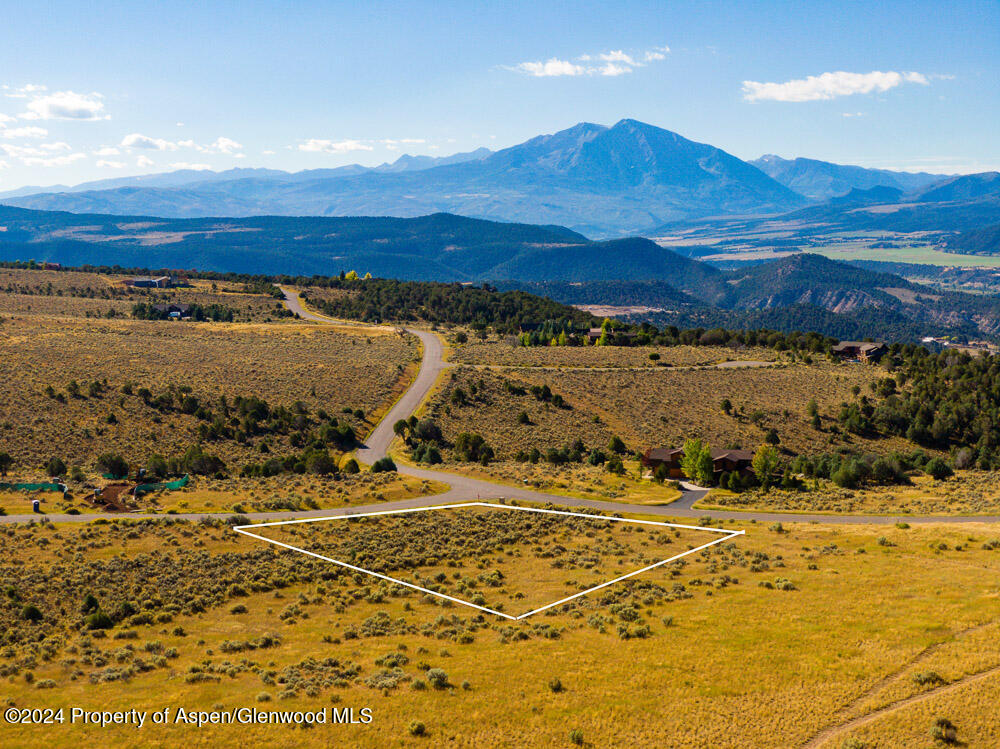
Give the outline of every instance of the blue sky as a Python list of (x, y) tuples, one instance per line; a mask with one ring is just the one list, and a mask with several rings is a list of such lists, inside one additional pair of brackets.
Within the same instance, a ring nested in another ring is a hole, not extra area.
[(880, 167), (949, 173), (1000, 169), (1000, 91), (1000, 2), (819, 3), (524, 2), (190, 2), (165, 0), (154, 3), (49, 0), (6, 7), (0, 42), (0, 190), (162, 171), (189, 164), (216, 169), (259, 166), (294, 170), (393, 160), (403, 152), (442, 155), (483, 146), (501, 148), (584, 121), (612, 124), (625, 116), (649, 122), (749, 159), (768, 152)]

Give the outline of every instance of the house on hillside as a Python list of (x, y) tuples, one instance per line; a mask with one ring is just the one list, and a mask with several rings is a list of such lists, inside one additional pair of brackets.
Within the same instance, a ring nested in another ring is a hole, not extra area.
[[(631, 331), (619, 330), (612, 330), (608, 332), (612, 338), (621, 341), (630, 341), (635, 338), (635, 333)], [(592, 328), (587, 331), (586, 336), (590, 343), (594, 343), (602, 337), (604, 331), (601, 327)]]
[[(754, 453), (748, 450), (712, 448), (711, 453), (713, 465), (713, 473), (718, 474), (736, 471), (745, 476), (753, 471), (751, 466)], [(648, 449), (641, 459), (642, 464), (651, 470), (655, 470), (662, 464), (666, 464), (668, 468), (668, 474), (670, 478), (686, 478), (680, 466), (684, 451), (680, 448), (659, 447)]]
[(180, 303), (172, 303), (168, 304), (159, 304), (153, 305), (153, 309), (169, 318), (178, 319), (190, 316), (192, 308), (190, 304)]
[(172, 280), (170, 276), (160, 276), (158, 277), (134, 277), (125, 281), (126, 286), (137, 288), (169, 288), (172, 284)]
[(846, 341), (842, 341), (832, 347), (833, 353), (841, 359), (861, 361), (867, 363), (877, 363), (889, 350), (884, 342)]

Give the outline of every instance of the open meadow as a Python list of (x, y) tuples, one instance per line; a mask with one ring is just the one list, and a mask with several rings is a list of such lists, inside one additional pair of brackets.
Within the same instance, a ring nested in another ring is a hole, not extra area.
[[(323, 706), (373, 710), (368, 725), (251, 726), (234, 733), (229, 726), (37, 727), (28, 733), (3, 725), (0, 743), (28, 748), (86, 744), (223, 746), (293, 744), (381, 747), (389, 745), (594, 746), (930, 746), (935, 718), (947, 718), (968, 746), (996, 746), (1000, 714), (992, 695), (1000, 685), (1000, 659), (992, 645), (1000, 631), (997, 609), (1000, 546), (991, 527), (978, 525), (893, 527), (725, 524), (725, 530), (746, 529), (748, 534), (520, 622), (511, 622), (237, 534), (226, 522), (120, 521), (82, 526), (37, 525), (0, 527), (5, 555), (0, 567), (0, 662), (8, 705), (43, 708), (74, 705), (94, 709), (222, 708), (313, 709)], [(363, 535), (350, 541), (357, 555), (396, 550), (385, 559), (437, 559), (449, 590), (491, 591), (498, 562), (529, 584), (536, 569), (568, 588), (582, 570), (556, 564), (561, 558), (580, 559), (571, 547), (539, 560), (557, 539), (515, 527), (510, 535), (485, 536), (477, 525), (440, 524), (428, 513), (426, 530), (464, 541), (439, 549), (431, 536)], [(617, 546), (606, 541), (592, 551), (602, 565), (617, 567)], [(649, 544), (643, 554), (653, 555), (655, 534), (636, 534)]]
[(767, 491), (756, 489), (736, 494), (717, 488), (694, 506), (701, 509), (756, 510), (771, 512), (825, 512), (843, 514), (911, 514), (915, 515), (982, 514), (997, 514), (1000, 509), (1000, 481), (995, 472), (964, 470), (944, 480), (939, 480), (914, 472), (907, 484), (892, 486), (879, 486), (851, 489), (839, 487), (827, 480), (815, 480), (798, 490), (771, 488)]
[[(590, 369), (538, 370), (533, 368), (494, 370), (464, 366), (455, 368), (427, 408), (427, 415), (439, 423), (447, 440), (452, 441), (462, 432), (480, 433), (501, 459), (510, 459), (523, 450), (561, 448), (579, 438), (586, 447), (605, 447), (613, 436), (619, 436), (629, 449), (641, 451), (657, 446), (681, 446), (688, 437), (700, 437), (713, 446), (755, 449), (772, 428), (778, 435), (781, 446), (794, 452), (830, 450), (842, 446), (882, 453), (910, 446), (902, 439), (870, 439), (832, 430), (840, 404), (854, 399), (853, 387), (868, 392), (869, 384), (885, 372), (871, 366), (797, 363), (772, 367), (628, 370), (614, 371)], [(823, 421), (821, 430), (814, 429), (804, 407), (814, 398)], [(540, 398), (531, 389), (549, 387), (551, 398)], [(728, 415), (720, 405), (724, 398), (733, 405)]]

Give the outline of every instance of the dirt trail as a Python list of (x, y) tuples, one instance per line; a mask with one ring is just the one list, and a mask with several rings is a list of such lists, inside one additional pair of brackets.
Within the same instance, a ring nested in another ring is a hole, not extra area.
[[(902, 679), (910, 670), (952, 640), (943, 640), (926, 647), (898, 669), (887, 675), (866, 690), (849, 704), (839, 710), (834, 717), (835, 723), (819, 732), (803, 745), (803, 749), (816, 749), (835, 736), (867, 724), (887, 714), (938, 695), (946, 693), (986, 678), (994, 674), (1000, 673), (1000, 665), (975, 674), (970, 675), (928, 691), (898, 701), (861, 716), (849, 719), (845, 719), (851, 710), (886, 687)], [(994, 625), (997, 621), (992, 621), (973, 626), (955, 633), (953, 639), (961, 637)]]

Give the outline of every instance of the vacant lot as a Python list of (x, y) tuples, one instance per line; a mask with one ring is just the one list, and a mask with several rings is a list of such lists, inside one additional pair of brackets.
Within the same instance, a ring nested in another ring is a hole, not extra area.
[[(182, 407), (187, 395), (218, 413), (223, 396), (231, 406), (239, 396), (265, 399), (271, 407), (291, 408), (300, 400), (306, 426), (317, 421), (321, 409), (351, 424), (362, 437), (388, 402), (410, 381), (418, 351), (414, 339), (393, 334), (359, 334), (357, 330), (301, 323), (269, 324), (179, 323), (123, 320), (81, 320), (20, 316), (0, 322), (0, 343), (5, 354), (0, 362), (0, 449), (15, 457), (15, 472), (37, 472), (54, 455), (89, 472), (97, 454), (119, 451), (128, 461), (143, 463), (154, 452), (167, 457), (181, 453), (199, 440), (198, 429), (207, 422)], [(297, 452), (285, 434), (262, 434), (245, 440), (223, 439), (207, 443), (205, 447), (237, 470), (244, 462)], [(161, 396), (170, 399), (170, 405), (153, 406)]]
[(435, 592), (515, 616), (526, 613), (720, 538), (719, 533), (492, 507), (463, 507), (457, 508), (291, 524), (260, 528), (258, 535), (414, 584)]
[[(218, 708), (313, 709), (323, 706), (372, 708), (375, 720), (367, 726), (247, 727), (234, 734), (231, 726), (85, 728), (60, 725), (20, 729), (0, 725), (0, 743), (31, 748), (75, 745), (390, 745), (569, 746), (571, 730), (588, 745), (662, 746), (664, 736), (681, 746), (800, 747), (816, 736), (833, 749), (857, 736), (872, 746), (928, 746), (935, 717), (949, 718), (968, 746), (995, 746), (1000, 740), (996, 688), (1000, 553), (994, 528), (979, 525), (896, 528), (796, 526), (770, 530), (746, 523), (747, 536), (556, 610), (514, 624), (238, 535), (222, 524), (163, 522), (0, 528), (5, 554), (0, 566), (0, 661), (9, 701), (19, 706), (105, 709)], [(539, 564), (533, 547), (508, 537), (461, 549), (449, 539), (441, 550), (463, 566), (447, 569), (448, 586), (495, 590), (482, 581), (500, 556), (507, 565)], [(358, 555), (375, 550), (377, 539), (359, 540)], [(565, 581), (580, 571), (563, 568)]]
[[(826, 451), (843, 445), (880, 452), (913, 447), (902, 440), (864, 440), (855, 436), (835, 435), (829, 430), (841, 402), (853, 400), (852, 386), (868, 392), (867, 384), (885, 372), (872, 366), (824, 364), (786, 365), (775, 368), (631, 371), (523, 370), (490, 371), (465, 367), (454, 371), (427, 411), (442, 424), (446, 438), (452, 441), (462, 431), (481, 433), (500, 458), (512, 458), (521, 450), (560, 448), (578, 438), (588, 447), (605, 447), (614, 434), (622, 438), (630, 449), (639, 450), (661, 445), (681, 445), (686, 438), (696, 436), (707, 440), (713, 446), (755, 448), (772, 427), (778, 433), (782, 446), (794, 451)], [(806, 403), (814, 397), (824, 418), (824, 430), (813, 429), (806, 414)], [(529, 388), (545, 386), (565, 400), (562, 408), (534, 397)], [(734, 413), (726, 415), (719, 404), (724, 397), (731, 401)], [(523, 424), (522, 412), (526, 413), (530, 422)]]

